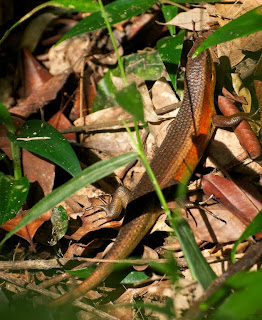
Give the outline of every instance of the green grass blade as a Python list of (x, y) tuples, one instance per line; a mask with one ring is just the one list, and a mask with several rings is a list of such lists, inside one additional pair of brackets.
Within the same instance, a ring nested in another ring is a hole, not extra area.
[(205, 289), (216, 279), (216, 275), (207, 262), (203, 256), (200, 250), (195, 241), (194, 236), (190, 227), (185, 219), (177, 217), (172, 220), (172, 225), (187, 262), (189, 268), (193, 278), (199, 282), (203, 289)]
[(247, 227), (240, 237), (235, 243), (231, 251), (231, 259), (234, 263), (235, 261), (235, 255), (236, 249), (239, 243), (243, 241), (249, 237), (254, 235), (262, 230), (262, 211), (260, 211), (257, 215), (251, 222)]

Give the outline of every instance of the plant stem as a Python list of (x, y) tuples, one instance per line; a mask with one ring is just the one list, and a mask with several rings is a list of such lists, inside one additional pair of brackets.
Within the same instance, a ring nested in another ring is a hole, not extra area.
[(22, 178), (22, 172), (20, 158), (20, 151), (19, 147), (12, 142), (11, 143), (11, 151), (13, 162), (14, 172), (14, 176), (15, 180), (18, 180)]
[(119, 52), (116, 44), (111, 26), (109, 22), (109, 19), (103, 5), (102, 0), (98, 0), (100, 6), (101, 12), (102, 15), (105, 21), (110, 37), (111, 41), (112, 41), (113, 47), (115, 51), (122, 78), (123, 78), (125, 85), (127, 86), (128, 84), (125, 73), (123, 63), (119, 54)]

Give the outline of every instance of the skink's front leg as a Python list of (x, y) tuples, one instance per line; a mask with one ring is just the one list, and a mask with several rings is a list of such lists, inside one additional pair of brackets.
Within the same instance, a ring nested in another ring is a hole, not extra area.
[(116, 190), (113, 195), (111, 201), (108, 205), (98, 206), (99, 208), (103, 209), (106, 213), (108, 218), (110, 218), (114, 219), (118, 218), (124, 208), (125, 210), (126, 208), (130, 198), (131, 192), (129, 189), (123, 186), (119, 186)]

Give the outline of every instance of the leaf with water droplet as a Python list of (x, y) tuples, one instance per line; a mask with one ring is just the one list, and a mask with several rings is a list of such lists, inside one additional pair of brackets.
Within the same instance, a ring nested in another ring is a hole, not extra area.
[(29, 182), (26, 176), (16, 181), (12, 176), (6, 176), (0, 171), (0, 224), (2, 225), (7, 221), (15, 217), (21, 208), (27, 197), (29, 189)]
[(73, 150), (68, 141), (64, 139), (63, 135), (48, 123), (40, 120), (30, 120), (25, 122), (20, 130), (19, 135), (15, 136), (11, 134), (8, 134), (9, 139), (16, 144), (22, 148), (26, 149), (51, 161), (63, 168), (73, 176), (81, 172), (81, 168), (78, 160)]

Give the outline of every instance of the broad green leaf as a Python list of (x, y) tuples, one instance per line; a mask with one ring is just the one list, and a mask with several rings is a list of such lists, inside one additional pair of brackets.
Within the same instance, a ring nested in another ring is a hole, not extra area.
[[(110, 24), (112, 25), (122, 21), (128, 19), (141, 13), (153, 6), (158, 0), (118, 0), (110, 3), (104, 7)], [(104, 19), (100, 11), (99, 12), (95, 12), (90, 15), (82, 20), (61, 38), (58, 43), (59, 43), (69, 38), (85, 33), (94, 31), (98, 29), (105, 28), (106, 26)]]
[(177, 88), (177, 74), (178, 66), (180, 61), (183, 45), (185, 33), (185, 31), (181, 31), (177, 36), (173, 37), (171, 36), (160, 39), (157, 43), (157, 48), (161, 58), (166, 67), (174, 88)]
[(5, 106), (0, 102), (0, 123), (10, 132), (15, 134), (16, 128), (14, 124), (13, 120), (9, 112)]
[(205, 289), (216, 279), (216, 275), (210, 267), (204, 258), (195, 241), (194, 236), (191, 229), (186, 220), (181, 218), (178, 216), (171, 220), (173, 228), (183, 252), (187, 262), (189, 268), (193, 278), (199, 282), (203, 289)]
[(43, 121), (39, 120), (29, 120), (24, 123), (20, 131), (18, 136), (13, 136), (9, 135), (10, 140), (17, 145), (22, 148), (26, 149), (43, 157), (50, 160), (64, 169), (68, 172), (73, 176), (81, 172), (81, 168), (78, 160), (72, 148), (69, 143), (62, 134), (49, 124)]
[[(177, 15), (178, 11), (178, 7), (173, 5), (164, 5), (164, 3), (161, 7), (162, 12), (166, 22), (170, 21), (172, 19)], [(176, 33), (176, 26), (172, 25), (168, 25), (169, 33), (170, 31), (171, 36), (174, 36)]]
[(254, 272), (241, 272), (233, 276), (227, 280), (223, 286), (231, 290), (231, 294), (227, 297), (221, 305), (215, 308), (215, 312), (211, 319), (217, 320), (232, 319), (244, 320), (247, 319), (261, 319), (260, 315), (262, 314), (261, 293), (262, 289), (262, 271), (261, 270)]
[(145, 272), (132, 271), (119, 283), (124, 284), (132, 284), (143, 281), (149, 278), (149, 276), (147, 276)]
[(98, 3), (93, 1), (94, 0), (59, 0), (57, 1), (49, 1), (42, 4), (36, 7), (25, 15), (9, 28), (4, 34), (0, 41), (0, 45), (1, 45), (3, 41), (7, 38), (11, 31), (23, 22), (30, 18), (33, 15), (38, 11), (50, 6), (55, 7), (62, 7), (70, 9), (70, 10), (79, 11), (93, 12), (99, 10), (99, 5)]
[(95, 269), (94, 267), (89, 267), (85, 268), (76, 270), (64, 270), (68, 273), (73, 276), (79, 277), (80, 278), (84, 278), (84, 279), (88, 278)]
[(137, 88), (135, 83), (132, 83), (115, 94), (114, 99), (117, 104), (130, 113), (139, 121), (140, 121), (144, 122), (143, 105), (142, 98), (140, 93)]
[(202, 43), (196, 51), (194, 57), (206, 49), (212, 46), (225, 42), (254, 33), (258, 31), (262, 30), (262, 6), (260, 6), (246, 13), (232, 21), (228, 23), (213, 33)]
[(137, 153), (128, 153), (111, 159), (100, 161), (92, 165), (81, 172), (63, 185), (59, 187), (42, 199), (36, 204), (32, 207), (28, 214), (12, 229), (12, 231), (7, 234), (0, 244), (0, 247), (8, 239), (19, 230), (30, 222), (41, 216), (44, 213), (53, 208), (62, 201), (70, 196), (82, 188), (99, 180), (112, 173), (116, 169), (124, 165), (133, 160), (137, 157)]
[(12, 176), (6, 176), (0, 171), (0, 225), (4, 224), (7, 221), (15, 217), (19, 211), (26, 200), (29, 189), (29, 183), (28, 178), (24, 177), (16, 181)]
[(247, 227), (243, 233), (240, 237), (235, 243), (231, 251), (231, 259), (234, 263), (235, 261), (235, 255), (236, 249), (239, 243), (240, 243), (249, 237), (254, 235), (262, 230), (262, 211), (260, 211), (257, 215), (251, 222)]

